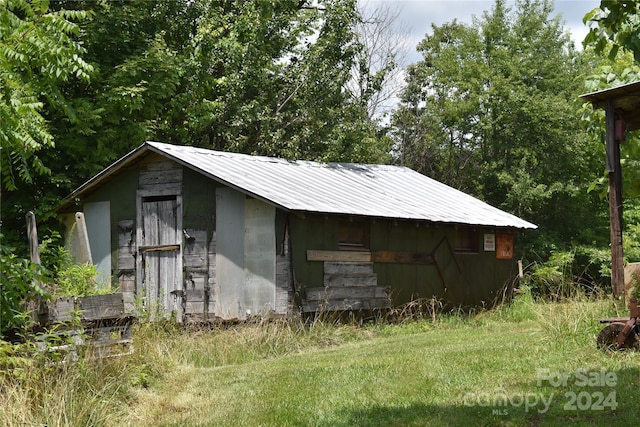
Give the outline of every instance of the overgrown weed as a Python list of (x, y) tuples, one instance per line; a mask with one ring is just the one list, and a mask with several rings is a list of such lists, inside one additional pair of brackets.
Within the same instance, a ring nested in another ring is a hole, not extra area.
[(213, 324), (194, 326), (181, 326), (170, 320), (137, 323), (133, 326), (134, 354), (118, 358), (91, 361), (81, 358), (77, 361), (51, 358), (44, 355), (33, 357), (33, 348), (4, 343), (0, 347), (0, 424), (9, 426), (26, 425), (117, 425), (124, 404), (143, 396), (142, 392), (164, 382), (171, 371), (187, 367), (206, 368), (245, 364), (365, 340), (382, 335), (407, 335), (445, 328), (469, 331), (469, 326), (480, 328), (502, 328), (508, 324), (528, 322), (526, 329), (534, 331), (536, 338), (548, 348), (555, 349), (593, 347), (600, 327), (599, 317), (628, 316), (628, 309), (619, 302), (601, 295), (576, 294), (574, 298), (561, 300), (536, 297), (524, 286), (510, 301), (505, 301), (491, 309), (481, 308), (471, 311), (460, 308), (447, 308), (441, 301), (434, 299), (421, 300), (367, 321), (355, 317), (333, 316), (279, 319), (254, 319), (234, 324)]
[(4, 370), (0, 376), (0, 424), (7, 426), (44, 425), (50, 426), (85, 425), (97, 426), (117, 424), (116, 420), (125, 403), (133, 397), (130, 392), (125, 359), (91, 360), (81, 358), (78, 362), (68, 358), (52, 359), (49, 354), (35, 353), (30, 345), (3, 343), (3, 347), (12, 346), (13, 358), (23, 358), (18, 370)]

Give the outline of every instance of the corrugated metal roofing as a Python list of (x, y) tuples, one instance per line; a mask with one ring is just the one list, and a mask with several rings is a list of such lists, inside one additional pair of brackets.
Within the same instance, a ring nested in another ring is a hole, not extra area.
[(205, 149), (154, 142), (148, 142), (86, 183), (70, 196), (77, 196), (85, 190), (98, 184), (104, 175), (111, 175), (148, 149), (161, 154), (228, 186), (289, 211), (294, 211), (401, 219), (528, 229), (537, 227), (533, 224), (489, 205), (473, 197), (405, 167), (382, 165), (370, 165), (335, 163), (328, 164), (305, 161), (290, 161), (281, 159), (215, 151)]

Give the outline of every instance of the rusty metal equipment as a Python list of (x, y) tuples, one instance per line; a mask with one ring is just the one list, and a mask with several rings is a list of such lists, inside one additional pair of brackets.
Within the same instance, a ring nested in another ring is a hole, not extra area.
[(632, 298), (630, 302), (630, 314), (629, 318), (609, 318), (600, 320), (601, 323), (607, 323), (607, 326), (602, 329), (597, 338), (597, 344), (599, 348), (606, 350), (638, 349), (639, 345), (640, 323), (640, 311), (636, 298)]

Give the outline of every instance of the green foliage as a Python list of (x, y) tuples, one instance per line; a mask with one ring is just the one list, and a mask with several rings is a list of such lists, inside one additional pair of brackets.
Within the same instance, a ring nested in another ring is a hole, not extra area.
[[(612, 59), (602, 58), (594, 64), (594, 73), (587, 76), (585, 83), (585, 92), (593, 92), (633, 82), (640, 80), (640, 68), (630, 53), (625, 52)], [(582, 122), (589, 136), (592, 145), (597, 151), (601, 161), (600, 175), (595, 178), (588, 191), (595, 191), (603, 198), (608, 194), (608, 174), (604, 167), (605, 163), (604, 134), (605, 125), (604, 120), (604, 113), (602, 109), (594, 110), (590, 103), (584, 103), (580, 111)], [(640, 193), (640, 140), (637, 132), (627, 132), (626, 139), (620, 146), (624, 194), (625, 198), (637, 198)]]
[[(329, 161), (388, 162), (391, 141), (368, 116), (366, 107), (344, 88), (363, 49), (353, 30), (359, 19), (355, 0), (292, 1), (262, 1), (182, 0), (161, 2), (137, 0), (133, 1), (67, 1), (50, 3), (51, 14), (66, 13), (64, 8), (82, 9), (82, 16), (92, 17), (73, 27), (75, 39), (84, 52), (81, 57), (93, 68), (90, 81), (57, 79), (58, 87), (66, 102), (63, 109), (54, 109), (43, 103), (42, 109), (55, 148), (40, 151), (40, 161), (52, 171), (50, 177), (33, 176), (31, 186), (16, 182), (17, 190), (3, 197), (2, 214), (4, 224), (13, 231), (22, 229), (24, 211), (34, 210), (45, 235), (55, 228), (54, 218), (46, 218), (60, 200), (87, 179), (146, 140), (154, 140), (221, 150), (299, 159)], [(386, 69), (376, 71), (369, 92), (377, 91)], [(10, 236), (12, 242), (21, 242), (20, 236)]]
[(329, 0), (318, 3), (291, 1), (272, 2), (254, 1), (180, 1), (171, 2), (111, 2), (85, 6), (94, 9), (95, 17), (83, 31), (87, 57), (96, 68), (96, 74), (90, 85), (71, 86), (77, 119), (70, 122), (64, 119), (54, 121), (64, 153), (78, 160), (73, 172), (83, 176), (93, 174), (107, 163), (149, 139), (237, 152), (319, 160), (384, 161), (390, 142), (376, 135), (375, 125), (367, 118), (366, 108), (352, 101), (344, 89), (360, 47), (353, 29), (358, 17), (355, 1)]
[(90, 264), (77, 264), (73, 256), (67, 248), (61, 245), (61, 239), (59, 235), (53, 234), (54, 235), (43, 238), (40, 244), (40, 252), (43, 263), (53, 274), (52, 280), (53, 286), (52, 293), (54, 298), (67, 296), (80, 297), (109, 292), (111, 289), (101, 289), (96, 279), (97, 273), (97, 266)]
[(575, 260), (575, 253), (571, 251), (554, 251), (548, 260), (543, 264), (533, 266), (531, 270), (531, 285), (534, 291), (539, 295), (556, 299), (570, 296), (573, 290), (574, 280), (574, 274), (573, 267)]
[(2, 125), (0, 132), (0, 162), (2, 186), (10, 190), (16, 190), (17, 181), (31, 182), (34, 170), (37, 174), (47, 173), (48, 169), (35, 154), (43, 147), (53, 147), (53, 137), (49, 131), (43, 110), (46, 104), (64, 110), (66, 106), (59, 84), (73, 77), (87, 80), (92, 67), (81, 58), (83, 48), (77, 39), (79, 28), (76, 22), (87, 18), (87, 13), (79, 11), (61, 10), (55, 12), (49, 11), (49, 1), (0, 0), (0, 80), (2, 87), (0, 94), (0, 121)]
[(20, 329), (28, 327), (32, 321), (30, 313), (26, 306), (27, 302), (33, 300), (37, 297), (45, 297), (46, 293), (39, 283), (46, 280), (44, 271), (25, 259), (20, 259), (13, 253), (13, 249), (0, 244), (0, 336), (10, 329)]
[(576, 122), (577, 96), (583, 92), (580, 76), (589, 69), (588, 56), (576, 52), (559, 18), (551, 16), (552, 4), (546, 1), (518, 1), (511, 12), (504, 1), (495, 1), (494, 8), (475, 21), (473, 26), (453, 22), (433, 27), (433, 31), (417, 46), (424, 59), (408, 67), (408, 77), (401, 104), (393, 119), (398, 145), (397, 154), (400, 162), (539, 225), (541, 238), (556, 244), (569, 244), (586, 230), (598, 228), (607, 205), (585, 193), (596, 172), (601, 170), (598, 146), (593, 145)]
[(75, 296), (79, 297), (93, 295), (100, 292), (95, 277), (97, 273), (95, 265), (87, 264), (73, 264), (66, 265), (58, 270), (57, 275), (57, 289), (56, 296)]
[(602, 0), (599, 7), (593, 9), (584, 16), (583, 22), (589, 25), (590, 29), (582, 44), (594, 46), (596, 53), (605, 54), (611, 60), (615, 59), (621, 49), (633, 52), (636, 62), (640, 62), (640, 5), (637, 1), (629, 0)]

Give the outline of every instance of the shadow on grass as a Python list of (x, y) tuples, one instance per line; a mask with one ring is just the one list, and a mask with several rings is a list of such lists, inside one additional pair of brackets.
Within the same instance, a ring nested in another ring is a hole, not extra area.
[(473, 406), (426, 405), (417, 403), (401, 407), (392, 407), (378, 406), (345, 412), (342, 426), (432, 426), (436, 427), (465, 426), (539, 426), (540, 418), (539, 414), (525, 414), (523, 410), (517, 412), (507, 408), (492, 408)]
[[(635, 425), (640, 417), (640, 406), (637, 401), (640, 390), (640, 368), (625, 368), (618, 370), (614, 370), (616, 385), (599, 384), (583, 385), (582, 378), (573, 373), (568, 373), (567, 386), (558, 387), (540, 386), (536, 383), (528, 384), (523, 388), (526, 392), (509, 396), (507, 402), (498, 400), (497, 404), (492, 399), (496, 397), (490, 393), (481, 397), (472, 393), (465, 397), (465, 404), (447, 405), (434, 405), (419, 403), (412, 403), (402, 406), (375, 406), (344, 411), (340, 416), (340, 426), (431, 426), (435, 427), (456, 426), (499, 426), (520, 427), (543, 426), (583, 426), (604, 425), (611, 427)], [(607, 396), (612, 394), (614, 398), (597, 407), (598, 393)], [(571, 397), (582, 394), (578, 403)], [(533, 402), (535, 397), (547, 399), (547, 406), (542, 399)], [(525, 403), (527, 398), (531, 398), (529, 408)], [(592, 371), (587, 374), (597, 375), (599, 371)]]
[(434, 427), (479, 426), (514, 427), (553, 426), (584, 426), (605, 425), (609, 427), (633, 425), (637, 420), (637, 410), (632, 415), (621, 409), (613, 411), (566, 411), (562, 412), (552, 411), (542, 414), (535, 410), (525, 411), (517, 408), (503, 407), (496, 408), (456, 406), (412, 404), (405, 407), (391, 407), (379, 406), (346, 412), (340, 423), (331, 425), (344, 426), (425, 426)]

